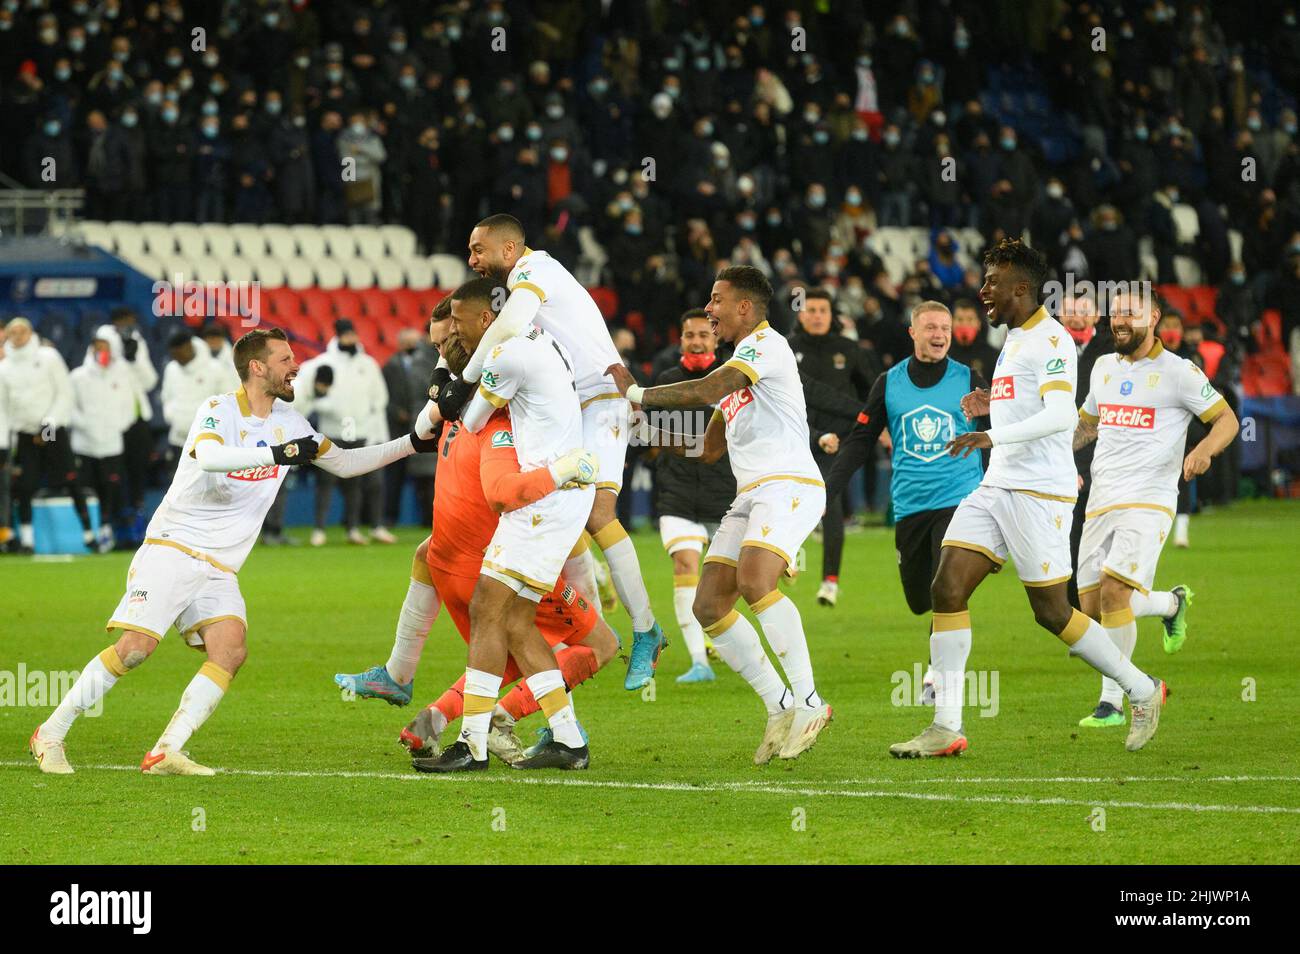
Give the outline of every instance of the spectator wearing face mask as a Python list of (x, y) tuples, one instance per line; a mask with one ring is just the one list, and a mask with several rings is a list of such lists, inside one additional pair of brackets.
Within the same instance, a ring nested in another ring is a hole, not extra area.
[(944, 289), (952, 289), (960, 286), (964, 276), (964, 269), (956, 257), (958, 250), (958, 244), (952, 233), (946, 229), (932, 233), (931, 248), (928, 259), (930, 273)]
[(84, 159), (82, 165), (86, 190), (86, 213), (88, 218), (107, 220), (119, 220), (125, 218), (129, 210), (125, 201), (131, 184), (133, 160), (131, 148), (122, 126), (109, 123), (102, 111), (94, 110), (86, 117), (86, 139), (83, 151)]
[(968, 366), (985, 380), (991, 380), (999, 352), (987, 342), (985, 321), (974, 300), (963, 298), (955, 301), (952, 312), (952, 343), (950, 353), (954, 360)]
[(1065, 186), (1060, 178), (1054, 176), (1048, 179), (1044, 192), (1036, 204), (1030, 217), (1030, 231), (1036, 246), (1042, 249), (1051, 267), (1060, 273), (1064, 257), (1068, 230), (1075, 215), (1073, 205), (1066, 196)]
[[(319, 430), (345, 450), (387, 440), (387, 420), (388, 392), (381, 369), (361, 344), (352, 320), (340, 319), (335, 322), (335, 333), (324, 353), (303, 363), (296, 382), (294, 404), (305, 417), (315, 413)], [(344, 524), (350, 544), (365, 545), (371, 540), (361, 529), (363, 503), (371, 512), (374, 527), (373, 540), (390, 544), (396, 540), (383, 525), (383, 483), (378, 471), (355, 478), (340, 479), (321, 471), (317, 476), (315, 526), (311, 538), (312, 547), (326, 543), (325, 528), (335, 486), (339, 484), (344, 500)]]
[(53, 114), (48, 114), (40, 123), (39, 128), (28, 137), (24, 146), (22, 167), (24, 181), (29, 188), (47, 190), (77, 187), (80, 183), (80, 172), (74, 146), (62, 120)]
[(227, 211), (227, 183), (230, 165), (231, 149), (229, 144), (221, 134), (220, 116), (208, 112), (203, 115), (198, 132), (191, 146), (195, 166), (193, 180), (195, 189), (194, 204), (194, 217), (197, 222), (225, 222)]
[(348, 127), (339, 136), (337, 142), (340, 157), (345, 163), (350, 160), (355, 178), (344, 180), (343, 190), (347, 208), (348, 224), (378, 224), (382, 195), (382, 170), (388, 156), (382, 140), (369, 126), (363, 113), (355, 112), (350, 118)]
[(884, 127), (878, 167), (876, 171), (876, 187), (880, 200), (880, 212), (879, 219), (881, 226), (906, 227), (911, 225), (911, 204), (916, 188), (912, 180), (913, 158), (902, 148), (900, 127), (892, 123)]
[(121, 509), (124, 483), (124, 433), (136, 419), (136, 392), (132, 374), (123, 358), (121, 339), (112, 325), (100, 326), (87, 350), (83, 364), (69, 375), (73, 398), (70, 428), (72, 449), (82, 484), (94, 488), (99, 504), (99, 529), (88, 533), (85, 544), (103, 554), (114, 547), (113, 517)]
[(195, 170), (193, 133), (180, 124), (180, 107), (175, 100), (165, 100), (159, 112), (159, 122), (151, 131), (147, 141), (148, 160), (150, 169), (152, 217), (160, 221), (187, 220), (194, 212), (193, 176)]
[(1131, 280), (1132, 276), (1140, 274), (1140, 265), (1137, 236), (1124, 222), (1119, 210), (1111, 205), (1107, 204), (1098, 207), (1092, 214), (1092, 228), (1086, 233), (1081, 246), (1089, 266), (1091, 280), (1098, 282)]

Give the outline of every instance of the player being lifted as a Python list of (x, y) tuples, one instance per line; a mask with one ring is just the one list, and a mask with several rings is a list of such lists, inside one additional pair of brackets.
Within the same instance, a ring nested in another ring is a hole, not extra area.
[[(652, 677), (666, 640), (653, 614), (634, 545), (616, 516), (616, 499), (621, 487), (630, 424), (628, 404), (610, 384), (604, 369), (619, 358), (604, 319), (588, 292), (563, 266), (545, 252), (527, 247), (521, 223), (509, 214), (495, 214), (480, 221), (470, 234), (468, 266), (481, 276), (490, 277), (509, 290), (509, 298), (471, 358), (464, 380), (474, 382), (494, 348), (535, 323), (566, 348), (572, 360), (582, 418), (582, 446), (598, 456), (601, 469), (586, 529), (603, 551), (619, 596), (632, 618), (634, 637), (625, 684), (627, 690), (641, 689)], [(594, 593), (595, 566), (588, 553), (589, 567), (582, 589), (590, 597)]]
[[(1123, 658), (1131, 657), (1137, 641), (1136, 616), (1160, 616), (1165, 627), (1164, 646), (1166, 653), (1178, 652), (1186, 636), (1186, 612), (1193, 593), (1183, 584), (1168, 592), (1152, 592), (1158, 560), (1173, 521), (1178, 492), (1179, 462), (1192, 415), (1211, 425), (1209, 433), (1187, 454), (1180, 471), (1187, 481), (1207, 471), (1212, 458), (1227, 449), (1239, 430), (1236, 416), (1195, 363), (1166, 351), (1155, 333), (1161, 316), (1148, 287), (1134, 281), (1110, 301), (1110, 325), (1116, 352), (1097, 358), (1074, 436), (1075, 449), (1097, 440), (1077, 571), (1081, 609), (1101, 624)], [(1101, 698), (1094, 712), (1078, 724), (1088, 727), (1124, 725), (1123, 691), (1113, 679), (1103, 676)]]
[[(775, 755), (792, 760), (813, 745), (833, 713), (817, 692), (803, 624), (797, 606), (778, 590), (778, 581), (821, 518), (825, 507), (825, 487), (809, 447), (807, 416), (797, 363), (789, 344), (766, 320), (772, 289), (762, 272), (751, 266), (733, 266), (718, 272), (706, 310), (721, 340), (735, 343), (734, 357), (704, 378), (642, 389), (620, 363), (606, 369), (632, 403), (649, 407), (685, 408), (709, 403), (717, 407), (705, 434), (702, 461), (710, 464), (728, 452), (738, 494), (712, 538), (704, 563), (693, 609), (719, 656), (754, 688), (766, 706), (769, 719), (754, 761), (765, 765)], [(772, 667), (753, 626), (735, 610), (735, 604), (742, 595), (758, 619), (770, 646), (780, 659), (789, 687)], [(661, 451), (682, 453), (681, 445)]]
[(958, 435), (949, 445), (951, 454), (968, 455), (982, 448), (992, 448), (990, 466), (978, 488), (961, 502), (949, 525), (932, 588), (931, 664), (936, 686), (935, 721), (915, 738), (889, 747), (894, 757), (910, 758), (955, 755), (968, 748), (962, 729), (962, 705), (972, 629), (967, 601), (986, 576), (999, 570), (1011, 555), (1037, 621), (1098, 671), (1116, 680), (1129, 698), (1134, 720), (1125, 746), (1132, 751), (1142, 748), (1155, 733), (1166, 692), (1166, 684), (1143, 673), (1121, 654), (1100, 624), (1069, 606), (1066, 583), (1071, 574), (1068, 539), (1077, 484), (1070, 439), (1077, 419), (1073, 395), (1077, 370), (1073, 340), (1038, 301), (1047, 268), (1043, 255), (1017, 240), (1004, 240), (985, 254), (985, 282), (979, 294), (993, 325), (1005, 324), (1010, 329), (995, 366), (991, 390), (976, 390), (961, 400), (967, 418), (990, 415), (992, 428)]
[[(437, 772), (481, 770), (487, 768), (487, 736), (509, 657), (514, 659), (549, 722), (554, 737), (532, 756), (514, 763), (517, 768), (585, 769), (590, 761), (585, 735), (576, 720), (560, 668), (536, 624), (537, 604), (553, 589), (592, 509), (592, 480), (598, 467), (580, 447), (583, 423), (569, 355), (557, 340), (534, 324), (489, 350), (476, 392), (460, 413), (460, 424), (473, 434), (483, 429), (495, 411), (508, 406), (516, 454), (522, 472), (585, 460), (581, 486), (561, 487), (533, 503), (504, 514), (491, 537), (470, 602), (470, 638), (461, 733), (457, 741), (422, 770)], [(468, 354), (478, 347), (507, 299), (507, 290), (492, 278), (471, 279), (451, 294), (453, 334)], [(441, 418), (436, 406), (430, 419)]]
[(434, 451), (435, 444), (410, 434), (383, 444), (348, 450), (332, 445), (293, 408), (293, 385), (299, 366), (283, 331), (274, 328), (249, 331), (234, 345), (233, 358), (242, 386), (235, 392), (212, 397), (198, 409), (170, 488), (148, 525), (145, 541), (131, 561), (125, 593), (106, 626), (121, 633), (119, 639), (84, 666), (80, 677), (49, 718), (31, 735), (30, 748), (44, 773), (71, 774), (63, 742), (77, 716), (98, 704), (119, 679), (145, 661), (173, 624), (189, 645), (202, 649), (208, 657), (183, 694), (180, 706), (156, 744), (145, 755), (140, 769), (147, 774), (214, 775), (213, 770), (192, 761), (181, 749), (214, 711), (246, 657), (246, 610), (236, 576), (258, 537), (264, 518), (291, 466), (312, 463), (343, 479), (367, 473), (418, 451)]

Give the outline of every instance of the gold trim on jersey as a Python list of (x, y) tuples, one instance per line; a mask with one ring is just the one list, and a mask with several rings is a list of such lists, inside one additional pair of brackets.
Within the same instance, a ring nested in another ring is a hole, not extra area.
[(1079, 587), (1078, 592), (1081, 596), (1086, 593), (1089, 593), (1100, 589), (1101, 585), (1100, 582)]
[(1108, 567), (1103, 566), (1101, 572), (1139, 591), (1144, 595), (1149, 595), (1149, 589), (1136, 581), (1121, 575)]
[(333, 444), (328, 437), (323, 437), (323, 438), (318, 447), (318, 449), (314, 459), (319, 459), (331, 449), (333, 448)]
[(182, 634), (187, 636), (197, 632), (201, 629), (212, 624), (223, 620), (230, 619), (236, 620), (242, 623), (247, 629), (247, 622), (242, 617), (232, 614), (225, 614), (199, 621), (188, 627)]
[(596, 395), (585, 400), (580, 403), (580, 409), (585, 409), (594, 402), (606, 400), (618, 399), (622, 399), (624, 396), (616, 391), (614, 392), (609, 392)]
[(143, 627), (135, 623), (131, 623), (115, 620), (111, 620), (106, 626), (106, 631), (110, 631), (116, 629), (126, 630), (138, 632), (151, 637), (159, 641), (163, 640), (163, 636), (153, 631)]
[(825, 488), (823, 480), (801, 476), (785, 474), (776, 474), (760, 478), (740, 488), (737, 492), (737, 496), (745, 493), (764, 483), (781, 480), (785, 480)]
[(1068, 497), (1060, 495), (1054, 495), (1027, 489), (1011, 489), (1011, 492), (1020, 493), (1042, 499), (1073, 504), (1077, 501), (1077, 497)]
[(1047, 587), (1068, 581), (1070, 578), (1070, 574), (1067, 575), (1042, 581), (1033, 581), (1021, 580), (1022, 585), (1029, 587)]
[(215, 440), (220, 444), (224, 445), (224, 440), (220, 435), (210, 432), (201, 432), (195, 439), (189, 451), (191, 457), (196, 459), (196, 448), (199, 442), (206, 440)]
[(1142, 359), (1138, 359), (1131, 355), (1126, 355), (1120, 356), (1120, 360), (1136, 363), (1138, 360), (1153, 360), (1166, 350), (1165, 349), (1160, 338), (1156, 337), (1154, 342), (1150, 350)]
[(1088, 412), (1081, 407), (1079, 410), (1079, 417), (1083, 420), (1092, 425), (1096, 425), (1100, 419), (1098, 415), (1094, 415)]
[(972, 551), (984, 555), (999, 567), (1003, 566), (1007, 562), (1005, 558), (998, 557), (993, 551), (981, 545), (973, 543), (951, 539), (946, 539), (941, 542), (941, 547), (953, 547)]
[(1067, 381), (1050, 381), (1040, 385), (1040, 396), (1044, 395), (1047, 391), (1060, 390), (1068, 392), (1073, 392), (1073, 386)]
[(672, 538), (664, 543), (664, 548), (669, 551), (674, 546), (680, 543), (689, 542), (697, 542), (701, 544), (707, 543), (707, 537), (692, 535), (685, 535)]
[(792, 566), (794, 562), (786, 552), (775, 546), (762, 541), (750, 540), (744, 540), (741, 544), (741, 549), (748, 547), (760, 548), (774, 553), (783, 558), (788, 566)]
[(1209, 423), (1221, 413), (1228, 408), (1225, 398), (1221, 398), (1199, 415), (1199, 419), (1204, 423)]
[(756, 384), (760, 378), (758, 372), (749, 365), (737, 358), (733, 358), (724, 363), (723, 367), (731, 367), (736, 369), (746, 376), (751, 385)]
[(1127, 502), (1108, 505), (1085, 513), (1085, 522), (1097, 516), (1114, 510), (1127, 509), (1147, 509), (1159, 511), (1173, 519), (1175, 515), (1173, 511), (1164, 506), (1151, 503), (1133, 502)]
[(253, 414), (250, 402), (245, 388), (241, 385), (234, 393), (236, 398), (238, 407), (240, 412), (243, 417), (252, 417)]
[(738, 565), (736, 560), (721, 555), (709, 554), (703, 560), (703, 564), (716, 563), (725, 565), (734, 568)]
[(155, 545), (173, 548), (195, 559), (206, 562), (220, 570), (233, 574), (238, 572), (209, 556), (173, 541), (157, 538), (150, 538), (146, 537), (144, 541), (145, 545)]
[(488, 390), (484, 385), (480, 384), (479, 389), (479, 393), (489, 404), (498, 409), (506, 407), (509, 403), (508, 399), (503, 398)]
[(482, 563), (483, 567), (524, 583), (531, 589), (544, 595), (550, 592), (554, 588), (553, 584), (547, 584), (528, 577), (521, 573), (504, 567), (498, 564), (486, 560)]
[(1020, 330), (1027, 331), (1031, 329), (1044, 320), (1049, 317), (1045, 307), (1040, 305), (1038, 309), (1020, 326)]
[(621, 483), (612, 481), (608, 481), (604, 482), (599, 482), (594, 485), (597, 491), (604, 490), (612, 491), (617, 495), (621, 490)]
[(514, 290), (523, 289), (533, 292), (543, 303), (546, 301), (546, 294), (539, 286), (529, 281), (520, 281), (515, 284)]

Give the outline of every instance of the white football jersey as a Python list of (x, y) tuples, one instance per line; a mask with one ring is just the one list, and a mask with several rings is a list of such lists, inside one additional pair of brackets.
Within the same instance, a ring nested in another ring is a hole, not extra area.
[[(992, 428), (1020, 422), (1042, 411), (1045, 406), (1043, 396), (1050, 390), (1063, 390), (1073, 394), (1076, 385), (1077, 361), (1073, 340), (1061, 325), (1041, 306), (1024, 325), (1009, 331), (996, 363), (991, 384), (990, 416)], [(1036, 440), (996, 445), (992, 448), (989, 467), (982, 481), (984, 485), (1010, 490), (1026, 491), (1051, 498), (1072, 502), (1077, 498), (1077, 476), (1072, 449), (1072, 432), (1068, 430)]]
[(318, 456), (330, 449), (330, 441), (314, 430), (292, 404), (276, 399), (267, 419), (253, 417), (244, 389), (211, 397), (201, 403), (188, 433), (178, 467), (170, 487), (148, 525), (145, 538), (150, 542), (170, 544), (207, 558), (224, 569), (238, 572), (258, 538), (264, 520), (290, 467), (271, 464), (225, 473), (203, 471), (194, 456), (196, 443), (212, 439), (231, 447), (273, 446), (302, 437), (313, 437), (321, 444)]
[(1092, 466), (1092, 477), (1086, 516), (1134, 505), (1164, 510), (1172, 517), (1176, 506), (1188, 424), (1193, 414), (1205, 421), (1215, 418), (1227, 404), (1197, 365), (1166, 350), (1158, 338), (1146, 358), (1136, 361), (1113, 353), (1098, 358), (1091, 373), (1090, 389), (1079, 415), (1097, 426), (1098, 435)]
[(493, 348), (484, 363), (475, 400), (485, 400), (496, 408), (509, 407), (516, 452), (522, 471), (546, 466), (571, 450), (584, 446), (580, 404), (575, 386), (572, 360), (566, 349), (552, 336), (536, 325), (530, 325), (527, 329)]
[(812, 456), (804, 393), (796, 358), (786, 338), (776, 332), (764, 321), (736, 344), (734, 355), (724, 366), (739, 369), (751, 383), (725, 397), (716, 405), (725, 422), (729, 461), (737, 482), (738, 494), (765, 480), (793, 478), (823, 485), (820, 472)]
[(617, 395), (617, 389), (605, 373), (606, 368), (621, 361), (603, 316), (588, 292), (563, 265), (544, 252), (526, 247), (524, 253), (509, 273), (506, 284), (510, 291), (523, 287), (537, 294), (543, 302), (533, 321), (562, 344), (570, 356), (580, 402), (605, 394)]

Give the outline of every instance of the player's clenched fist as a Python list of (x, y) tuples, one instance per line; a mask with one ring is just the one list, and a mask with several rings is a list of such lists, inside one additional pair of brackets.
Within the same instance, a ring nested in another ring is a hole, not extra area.
[(557, 486), (562, 488), (586, 486), (594, 482), (600, 469), (597, 455), (581, 448), (575, 448), (550, 464), (549, 468)]
[(271, 447), (274, 462), (278, 465), (299, 465), (310, 464), (315, 458), (319, 450), (319, 443), (313, 437), (301, 437), (279, 445), (275, 445)]
[(973, 451), (991, 448), (993, 444), (986, 432), (972, 431), (957, 436), (953, 441), (949, 442), (946, 448), (950, 456), (968, 457)]
[(990, 389), (976, 389), (961, 398), (960, 403), (961, 409), (968, 420), (988, 415), (990, 410)]

